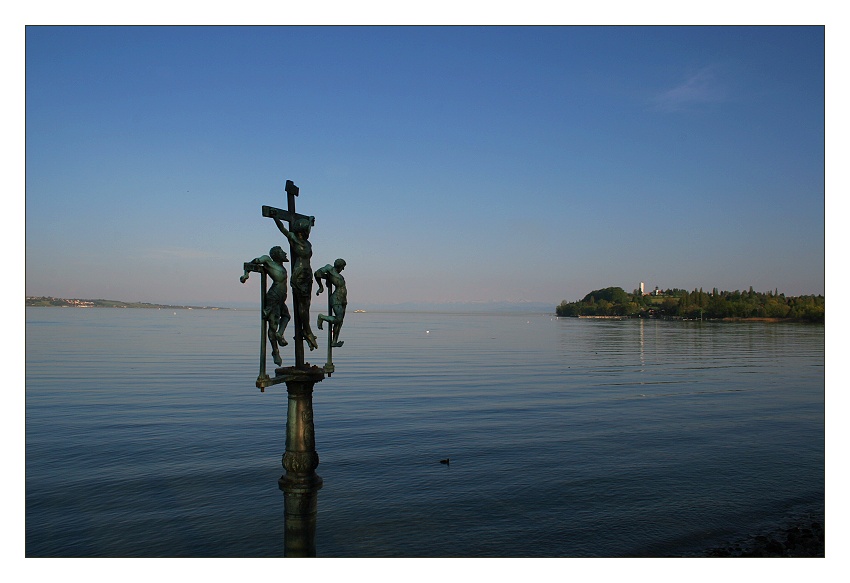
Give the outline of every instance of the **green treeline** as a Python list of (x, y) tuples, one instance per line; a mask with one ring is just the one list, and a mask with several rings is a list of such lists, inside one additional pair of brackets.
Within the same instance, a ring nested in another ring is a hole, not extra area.
[(637, 290), (628, 293), (618, 286), (591, 291), (582, 300), (575, 302), (562, 301), (556, 308), (556, 315), (561, 316), (594, 316), (657, 317), (695, 319), (749, 318), (774, 318), (813, 322), (824, 322), (825, 300), (823, 295), (787, 296), (776, 291), (764, 293), (753, 291), (751, 286), (748, 291), (718, 291), (716, 287), (710, 294), (701, 289), (692, 291), (675, 288), (644, 295)]

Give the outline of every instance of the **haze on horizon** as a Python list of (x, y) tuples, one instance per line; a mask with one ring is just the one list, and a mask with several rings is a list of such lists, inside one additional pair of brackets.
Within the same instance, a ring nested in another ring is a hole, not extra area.
[(824, 90), (824, 27), (48, 27), (26, 27), (26, 295), (203, 305), (256, 304), (258, 282), (239, 283), (242, 263), (286, 243), (271, 220), (260, 216), (261, 205), (286, 206), (284, 183), (289, 178), (301, 188), (297, 211), (317, 217), (312, 234), (314, 270), (343, 256), (351, 305), (500, 301), (558, 302), (578, 300), (593, 289), (619, 285), (629, 292), (637, 287), (774, 290), (793, 295), (825, 293)]

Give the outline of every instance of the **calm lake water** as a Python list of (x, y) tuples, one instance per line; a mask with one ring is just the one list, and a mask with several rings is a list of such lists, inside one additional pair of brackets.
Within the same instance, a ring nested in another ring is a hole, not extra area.
[[(349, 313), (334, 357), (336, 373), (315, 387), (314, 399), (316, 439), (324, 485), (318, 496), (317, 554), (329, 557), (586, 557), (697, 555), (712, 546), (775, 527), (790, 518), (824, 511), (824, 325), (564, 319), (542, 314)], [(259, 315), (251, 311), (26, 308), (26, 556), (280, 557), (283, 552), (283, 497), (277, 486), (285, 437), (286, 393), (282, 385), (258, 391)], [(324, 350), (306, 356), (314, 365), (324, 363)]]

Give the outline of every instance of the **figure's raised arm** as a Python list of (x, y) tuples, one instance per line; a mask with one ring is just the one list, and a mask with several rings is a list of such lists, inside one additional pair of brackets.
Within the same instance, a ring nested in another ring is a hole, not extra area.
[(287, 229), (282, 222), (277, 216), (272, 216), (273, 220), (278, 228), (286, 237), (292, 241), (295, 239), (294, 234)]

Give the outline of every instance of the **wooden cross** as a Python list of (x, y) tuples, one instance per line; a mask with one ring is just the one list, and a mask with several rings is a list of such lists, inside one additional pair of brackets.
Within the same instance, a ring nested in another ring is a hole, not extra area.
[(274, 207), (262, 205), (262, 216), (270, 218), (276, 217), (283, 220), (287, 221), (289, 225), (289, 230), (291, 231), (296, 220), (301, 219), (309, 219), (311, 227), (315, 225), (315, 217), (311, 216), (302, 215), (295, 212), (295, 199), (299, 194), (299, 189), (291, 180), (287, 180), (285, 188), (287, 195), (287, 210), (285, 210)]

